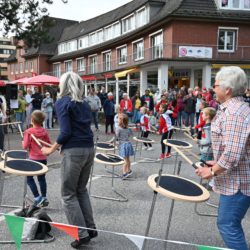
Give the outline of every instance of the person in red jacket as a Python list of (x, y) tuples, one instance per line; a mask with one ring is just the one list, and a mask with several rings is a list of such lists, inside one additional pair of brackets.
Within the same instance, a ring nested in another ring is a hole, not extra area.
[[(31, 115), (31, 122), (33, 126), (25, 131), (24, 134), (23, 144), (23, 148), (29, 150), (29, 159), (32, 160), (42, 163), (46, 165), (47, 164), (47, 160), (46, 156), (42, 153), (41, 149), (39, 146), (32, 137), (33, 134), (36, 138), (48, 143), (51, 144), (51, 142), (48, 133), (42, 126), (45, 119), (45, 114), (39, 110), (35, 110)], [(49, 203), (47, 197), (47, 185), (46, 181), (45, 174), (37, 176), (37, 178), (39, 183), (41, 195), (39, 194), (37, 186), (34, 180), (33, 176), (28, 176), (27, 179), (27, 183), (30, 188), (32, 193), (33, 193), (34, 199), (34, 204), (32, 205), (39, 207), (43, 207), (48, 206)]]
[(159, 108), (161, 104), (166, 104), (167, 103), (166, 96), (165, 95), (161, 95), (161, 99), (155, 106), (155, 110), (158, 114), (159, 112)]
[(172, 137), (173, 132), (173, 128), (171, 119), (169, 115), (169, 113), (173, 113), (171, 112), (173, 111), (167, 110), (167, 106), (166, 104), (162, 104), (159, 109), (160, 113), (159, 124), (159, 129), (158, 134), (160, 134), (162, 135), (161, 140), (161, 144), (162, 152), (159, 159), (162, 160), (162, 159), (171, 157), (171, 147), (168, 146), (168, 151), (166, 155), (165, 154), (166, 147), (164, 143), (162, 142), (166, 139), (171, 139)]
[[(145, 107), (141, 107), (140, 110), (141, 115), (140, 122), (142, 133), (141, 132), (141, 137), (148, 138), (149, 132), (150, 132), (149, 125), (149, 116), (147, 114), (147, 108)], [(144, 149), (149, 151), (152, 150), (153, 150), (152, 145), (151, 143), (144, 143), (145, 148)]]
[(203, 126), (204, 128), (205, 122), (203, 118), (203, 114), (202, 110), (207, 106), (205, 101), (203, 99), (200, 103), (200, 113), (198, 123), (195, 127), (195, 128), (197, 132), (197, 139), (201, 139), (202, 131)]
[(125, 93), (123, 94), (123, 98), (120, 102), (120, 106), (121, 112), (127, 114), (127, 117), (128, 115), (130, 121), (131, 121), (133, 114), (133, 107), (132, 102), (129, 98), (127, 93)]

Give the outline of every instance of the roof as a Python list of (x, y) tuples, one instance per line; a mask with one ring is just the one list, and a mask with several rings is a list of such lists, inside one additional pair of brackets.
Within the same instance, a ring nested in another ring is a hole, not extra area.
[(28, 48), (26, 53), (25, 53), (24, 57), (28, 57), (38, 55), (54, 55), (57, 48), (57, 43), (61, 36), (63, 31), (66, 27), (71, 26), (79, 22), (71, 20), (56, 18), (52, 17), (54, 24), (53, 26), (49, 28), (49, 36), (51, 37), (52, 41), (53, 42), (47, 43), (41, 43), (37, 48), (31, 47), (33, 48)]
[(65, 28), (59, 41), (59, 43), (64, 42), (81, 37), (117, 21), (128, 15), (134, 11), (147, 4), (152, 5), (158, 4), (159, 8), (158, 13), (151, 17), (150, 23), (140, 28), (116, 38), (91, 47), (59, 55), (55, 55), (50, 59), (53, 61), (69, 58), (93, 51), (98, 48), (107, 46), (112, 43), (118, 42), (137, 34), (141, 32), (147, 32), (161, 21), (167, 22), (169, 19), (178, 18), (197, 18), (197, 20), (204, 19), (239, 21), (245, 21), (250, 22), (250, 11), (243, 11), (218, 9), (215, 0), (144, 0), (134, 0), (122, 6), (94, 18), (81, 22), (70, 27)]

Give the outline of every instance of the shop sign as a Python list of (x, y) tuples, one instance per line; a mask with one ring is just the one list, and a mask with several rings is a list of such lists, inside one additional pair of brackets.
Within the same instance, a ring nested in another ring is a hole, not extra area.
[(187, 46), (179, 46), (179, 57), (184, 57), (201, 58), (212, 58), (212, 48), (210, 47), (205, 47)]

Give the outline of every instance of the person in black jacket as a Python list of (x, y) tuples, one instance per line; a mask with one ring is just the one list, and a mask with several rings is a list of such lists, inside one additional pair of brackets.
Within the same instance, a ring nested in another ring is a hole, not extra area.
[(43, 99), (43, 95), (42, 97), (41, 93), (38, 92), (38, 88), (36, 86), (34, 89), (35, 93), (34, 94), (33, 93), (31, 97), (32, 99), (32, 111), (37, 110), (41, 110), (41, 106)]
[(188, 90), (188, 95), (186, 95), (183, 99), (185, 105), (184, 109), (185, 115), (185, 126), (191, 126), (191, 133), (193, 136), (194, 132), (194, 128), (193, 130), (194, 125), (194, 121), (196, 109), (196, 98), (193, 94), (193, 90), (191, 88), (189, 89)]
[(113, 95), (110, 91), (107, 96), (108, 97), (105, 101), (103, 105), (104, 113), (105, 113), (106, 123), (106, 134), (108, 134), (108, 128), (110, 124), (111, 130), (112, 135), (114, 132), (114, 123), (115, 107), (113, 97)]
[(142, 107), (145, 103), (147, 104), (147, 108), (151, 111), (155, 110), (154, 109), (154, 103), (153, 98), (150, 94), (150, 92), (147, 88), (147, 90), (145, 90), (145, 96), (144, 94), (141, 98)]

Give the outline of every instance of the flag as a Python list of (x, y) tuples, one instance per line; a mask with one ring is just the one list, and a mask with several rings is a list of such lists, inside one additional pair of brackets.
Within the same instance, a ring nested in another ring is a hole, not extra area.
[(17, 217), (12, 215), (7, 215), (7, 214), (3, 216), (5, 216), (5, 220), (6, 222), (11, 235), (15, 243), (18, 250), (22, 249), (21, 248), (22, 236), (24, 223), (25, 219), (21, 217)]
[(78, 228), (74, 226), (67, 225), (55, 223), (50, 223), (52, 226), (62, 231), (63, 231), (73, 238), (77, 240), (79, 240), (78, 232)]

